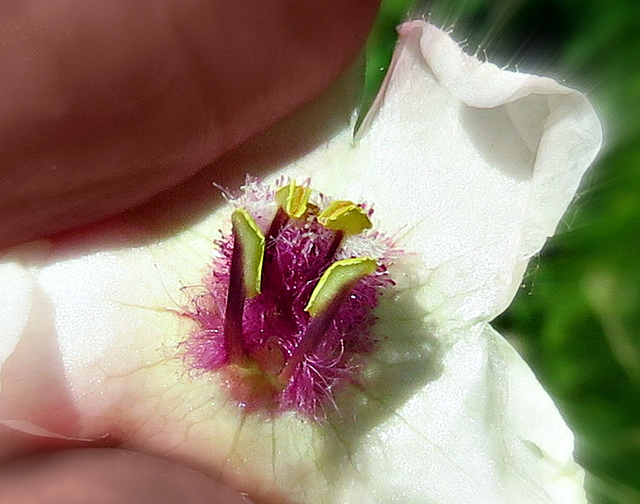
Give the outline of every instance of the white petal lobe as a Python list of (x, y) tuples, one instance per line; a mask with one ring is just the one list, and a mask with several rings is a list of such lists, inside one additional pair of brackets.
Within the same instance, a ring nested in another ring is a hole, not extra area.
[(348, 133), (334, 140), (334, 144), (311, 155), (299, 168), (324, 190), (341, 198), (342, 193), (374, 202), (383, 228), (394, 234), (400, 228), (400, 244), (408, 250), (420, 250), (424, 269), (419, 280), (426, 285), (420, 296), (425, 309), (440, 320), (456, 325), (493, 318), (509, 305), (522, 278), (528, 259), (539, 250), (552, 233), (575, 193), (582, 176), (599, 151), (602, 135), (600, 123), (585, 96), (548, 78), (505, 71), (465, 54), (445, 32), (418, 20), (401, 26), (401, 38), (382, 95), (363, 124), (357, 145), (352, 146)]
[(346, 495), (342, 502), (363, 502), (416, 504), (420, 503), (455, 504), (466, 502), (493, 504), (576, 503), (585, 501), (582, 470), (572, 460), (572, 435), (557, 414), (551, 401), (524, 362), (502, 338), (487, 325), (481, 324), (459, 335), (458, 342), (444, 357), (442, 377), (425, 387), (386, 423), (370, 433), (362, 447), (351, 458), (363, 473), (376, 474), (365, 488), (352, 489), (354, 495)]

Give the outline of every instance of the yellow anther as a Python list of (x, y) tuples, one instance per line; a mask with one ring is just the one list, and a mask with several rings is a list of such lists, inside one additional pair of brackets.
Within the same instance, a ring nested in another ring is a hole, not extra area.
[(275, 200), (279, 207), (283, 208), (288, 215), (293, 218), (301, 218), (306, 212), (309, 199), (311, 192), (311, 188), (297, 185), (293, 179), (288, 185), (281, 188), (276, 192)]
[(333, 201), (322, 211), (318, 217), (318, 221), (327, 228), (338, 231), (342, 231), (347, 235), (353, 235), (361, 233), (363, 230), (371, 228), (372, 224), (365, 211), (359, 206), (349, 201)]
[(313, 318), (325, 311), (338, 296), (342, 294), (347, 290), (351, 290), (358, 281), (375, 271), (377, 267), (377, 263), (374, 259), (366, 257), (360, 257), (340, 260), (335, 262), (324, 272), (312, 293), (309, 301), (305, 309)]
[(242, 272), (246, 298), (252, 298), (261, 293), (261, 280), (265, 249), (265, 237), (252, 217), (244, 208), (237, 208), (232, 215), (232, 226), (235, 240), (234, 247), (240, 247), (242, 260)]

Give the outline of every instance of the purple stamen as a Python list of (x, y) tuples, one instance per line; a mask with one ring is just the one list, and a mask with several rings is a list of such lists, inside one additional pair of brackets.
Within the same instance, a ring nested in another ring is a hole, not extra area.
[(345, 234), (345, 232), (341, 230), (335, 230), (333, 238), (331, 244), (327, 253), (326, 258), (328, 264), (326, 265), (328, 266), (335, 256), (335, 255), (343, 241)]
[(267, 246), (271, 243), (273, 243), (273, 241), (281, 231), (287, 223), (290, 218), (282, 207), (278, 207), (276, 214), (273, 219), (271, 223), (268, 231), (266, 235), (266, 240)]
[(233, 249), (229, 274), (229, 282), (224, 325), (224, 336), (225, 348), (229, 361), (233, 364), (241, 364), (245, 359), (245, 353), (243, 347), (243, 316), (246, 297), (246, 288), (244, 284), (243, 273), (243, 266), (242, 261), (243, 257), (242, 244), (235, 229), (233, 230)]
[[(335, 404), (335, 395), (344, 385), (356, 382), (363, 358), (373, 350), (375, 342), (369, 332), (376, 318), (372, 312), (383, 289), (394, 284), (386, 271), (396, 254), (389, 240), (377, 233), (371, 233), (356, 242), (359, 250), (350, 252), (345, 230), (329, 228), (319, 222), (318, 216), (331, 201), (319, 195), (309, 207), (314, 209), (293, 217), (280, 204), (270, 223), (262, 217), (272, 211), (273, 200), (265, 201), (264, 211), (257, 202), (275, 191), (253, 182), (237, 203), (240, 211), (252, 222), (258, 222), (267, 229), (261, 254), (262, 270), (247, 266), (247, 257), (256, 260), (254, 235), (244, 236), (233, 225), (232, 236), (218, 241), (220, 256), (214, 263), (210, 273), (204, 280), (207, 292), (196, 297), (187, 315), (198, 323), (199, 327), (183, 345), (186, 360), (191, 367), (206, 372), (220, 373), (232, 399), (246, 409), (272, 412), (294, 411), (319, 422), (324, 416), (324, 408)], [(372, 240), (371, 252), (374, 269), (364, 277), (338, 284), (330, 296), (326, 296), (322, 309), (309, 312), (306, 307), (321, 278), (337, 260), (355, 260), (367, 252), (366, 242)], [(251, 279), (261, 278), (261, 286), (257, 289)], [(248, 207), (256, 217), (250, 217)]]
[(291, 356), (288, 360), (283, 370), (278, 376), (278, 380), (282, 383), (286, 384), (290, 380), (297, 368), (319, 345), (334, 319), (344, 300), (349, 294), (353, 287), (353, 284), (345, 288), (338, 297), (333, 300), (327, 310), (312, 319), (300, 342)]

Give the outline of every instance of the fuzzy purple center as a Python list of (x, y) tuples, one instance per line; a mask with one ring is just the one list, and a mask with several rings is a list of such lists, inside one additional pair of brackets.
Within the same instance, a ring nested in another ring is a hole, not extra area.
[(335, 404), (335, 394), (348, 383), (356, 383), (365, 356), (373, 350), (375, 343), (370, 333), (375, 319), (373, 312), (382, 289), (392, 284), (384, 265), (380, 264), (376, 272), (358, 281), (345, 296), (335, 300), (338, 305), (319, 341), (312, 345), (284, 382), (277, 379), (307, 335), (312, 318), (305, 309), (311, 295), (323, 273), (336, 259), (336, 253), (342, 258), (355, 257), (342, 245), (335, 251), (336, 232), (324, 227), (312, 216), (304, 219), (288, 219), (273, 237), (268, 235), (263, 265), (261, 294), (245, 301), (242, 322), (242, 350), (250, 365), (243, 368), (232, 363), (224, 341), (225, 310), (230, 280), (230, 268), (234, 245), (232, 237), (217, 242), (221, 253), (206, 281), (207, 291), (195, 298), (188, 315), (199, 323), (199, 330), (185, 342), (185, 354), (190, 365), (197, 370), (221, 372), (232, 398), (249, 410), (294, 411), (316, 420), (322, 420), (327, 406)]

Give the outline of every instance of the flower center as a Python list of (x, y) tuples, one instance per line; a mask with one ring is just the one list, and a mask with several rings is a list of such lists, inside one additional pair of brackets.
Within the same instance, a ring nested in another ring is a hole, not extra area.
[(309, 418), (322, 420), (327, 405), (335, 404), (334, 396), (344, 385), (356, 383), (364, 357), (372, 351), (375, 343), (369, 332), (376, 318), (372, 313), (383, 289), (393, 284), (386, 272), (392, 255), (390, 242), (378, 233), (366, 231), (371, 229), (370, 210), (349, 201), (330, 201), (322, 195), (317, 195), (308, 187), (293, 182), (273, 190), (267, 189), (256, 181), (251, 181), (245, 189), (245, 194), (233, 201), (238, 208), (232, 213), (232, 237), (218, 241), (221, 254), (206, 280), (207, 292), (195, 298), (187, 314), (199, 323), (199, 328), (185, 343), (187, 362), (195, 369), (220, 372), (233, 400), (249, 410), (296, 411)]

